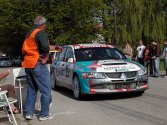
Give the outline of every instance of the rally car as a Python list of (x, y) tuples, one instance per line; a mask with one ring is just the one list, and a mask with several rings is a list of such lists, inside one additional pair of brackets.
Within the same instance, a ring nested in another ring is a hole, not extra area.
[(51, 66), (51, 82), (53, 90), (57, 86), (62, 86), (71, 89), (75, 98), (75, 99), (79, 99), (85, 94), (108, 93), (132, 92), (136, 92), (141, 95), (148, 89), (148, 78), (144, 67), (138, 63), (126, 58), (122, 53), (122, 52), (110, 45), (102, 44), (76, 44), (74, 45), (68, 45), (63, 47), (63, 51), (57, 55)]

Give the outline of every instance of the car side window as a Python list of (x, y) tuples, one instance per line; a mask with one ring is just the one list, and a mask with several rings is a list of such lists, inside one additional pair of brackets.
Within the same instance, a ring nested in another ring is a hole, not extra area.
[(57, 52), (55, 58), (55, 60), (59, 61), (60, 54), (61, 53)]
[(63, 50), (60, 54), (59, 57), (59, 61), (64, 61), (66, 50), (68, 48), (63, 48)]
[(67, 62), (69, 58), (73, 58), (73, 51), (71, 47), (68, 47), (67, 51), (66, 52), (65, 61)]

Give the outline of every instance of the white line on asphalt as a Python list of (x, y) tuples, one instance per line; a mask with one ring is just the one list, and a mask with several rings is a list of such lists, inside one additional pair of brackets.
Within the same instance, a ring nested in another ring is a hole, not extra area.
[(67, 111), (65, 112), (53, 113), (51, 113), (55, 116), (56, 115), (68, 115), (78, 113), (76, 112)]
[[(77, 113), (78, 112), (65, 111), (67, 112), (63, 112), (51, 113), (53, 116), (58, 115), (69, 115)], [(40, 114), (35, 113), (37, 114), (34, 114), (34, 116), (38, 116)]]

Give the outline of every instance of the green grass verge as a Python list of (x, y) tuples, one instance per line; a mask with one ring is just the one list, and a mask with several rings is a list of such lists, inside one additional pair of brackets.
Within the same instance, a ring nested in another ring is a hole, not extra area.
[(164, 60), (160, 60), (160, 71), (165, 71), (164, 66)]

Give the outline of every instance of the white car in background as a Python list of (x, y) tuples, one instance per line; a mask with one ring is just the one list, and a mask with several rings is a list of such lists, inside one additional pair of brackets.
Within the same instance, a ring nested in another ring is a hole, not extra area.
[(13, 64), (13, 60), (10, 58), (5, 56), (1, 56), (3, 57), (0, 57), (0, 67), (6, 67), (14, 65)]

